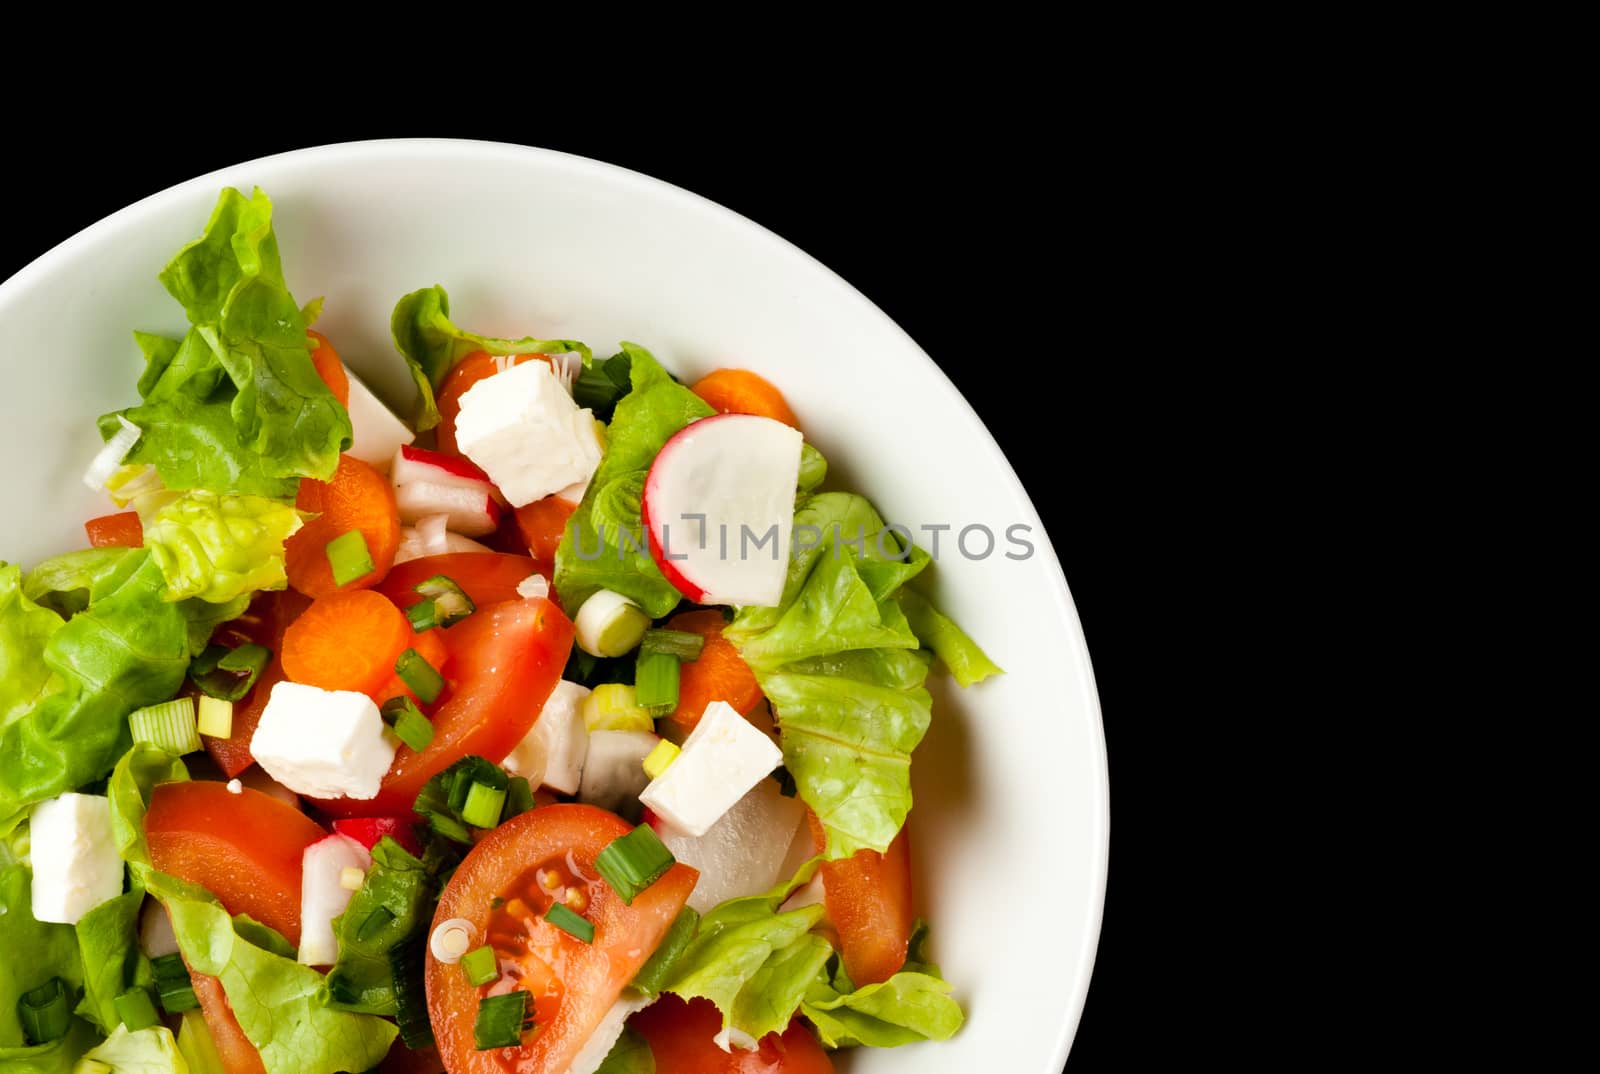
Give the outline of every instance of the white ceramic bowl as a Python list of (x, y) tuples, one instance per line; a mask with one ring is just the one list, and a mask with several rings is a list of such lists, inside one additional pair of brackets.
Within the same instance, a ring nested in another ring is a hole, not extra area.
[(554, 152), (488, 143), (413, 140), (339, 145), (274, 156), (199, 177), (119, 211), (56, 247), (0, 286), (0, 353), (7, 389), (0, 399), (6, 517), (0, 524), (0, 557), (25, 564), (83, 544), (82, 521), (108, 509), (78, 478), (99, 444), (92, 418), (133, 402), (140, 363), (129, 333), (135, 328), (181, 334), (183, 313), (156, 282), (158, 268), (202, 227), (222, 185), (269, 192), (287, 277), (298, 300), (327, 296), (321, 328), (377, 391), (404, 404), (411, 390), (388, 336), (389, 311), (400, 294), (436, 282), (448, 288), (456, 321), (486, 334), (582, 338), (603, 353), (621, 338), (641, 342), (685, 379), (720, 366), (749, 366), (779, 385), (844, 484), (867, 494), (888, 518), (911, 526), (1029, 525), (1035, 554), (1017, 562), (997, 552), (982, 561), (945, 553), (932, 574), (934, 596), (1009, 673), (966, 692), (936, 675), (934, 724), (913, 765), (919, 909), (933, 922), (933, 951), (969, 1016), (953, 1042), (853, 1052), (838, 1065), (852, 1074), (1055, 1074), (1061, 1070), (1082, 1007), (1098, 938), (1108, 849), (1108, 784), (1102, 728), (1086, 645), (1056, 557), (1023, 488), (982, 423), (930, 359), (872, 303), (815, 260), (763, 228), (696, 195), (626, 170)]

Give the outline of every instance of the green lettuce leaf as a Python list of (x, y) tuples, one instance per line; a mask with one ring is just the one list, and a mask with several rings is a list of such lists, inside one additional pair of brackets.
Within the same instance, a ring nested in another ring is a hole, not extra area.
[[(71, 925), (36, 922), (31, 909), (31, 872), (26, 865), (14, 864), (0, 870), (0, 966), (0, 1070), (11, 1070), (4, 1058), (7, 1049), (26, 1049), (27, 1043), (16, 1007), (22, 995), (59, 976), (73, 991), (83, 987), (83, 974), (77, 936)], [(82, 1049), (68, 1057), (65, 1067), (40, 1066), (36, 1069), (67, 1069)]]
[(103, 591), (126, 571), (126, 559), (136, 550), (116, 547), (77, 550), (45, 560), (35, 566), (24, 578), (22, 590), (26, 597), (56, 612), (63, 618), (69, 618), (88, 606), (93, 592)]
[(736, 899), (721, 904), (700, 920), (698, 933), (671, 968), (663, 988), (686, 999), (705, 998), (715, 1004), (723, 1016), (724, 1029), (736, 1029), (757, 1038), (785, 1029), (812, 983), (831, 957), (832, 949), (827, 940), (811, 931), (823, 917), (824, 909), (819, 903), (780, 914), (778, 907), (799, 887), (808, 881), (816, 868), (812, 861), (795, 878), (765, 894)]
[(391, 315), (391, 331), (396, 348), (406, 361), (418, 390), (419, 408), (414, 424), (418, 432), (433, 428), (440, 421), (434, 393), (454, 365), (467, 355), (477, 352), (499, 355), (578, 352), (587, 366), (593, 356), (588, 347), (575, 340), (546, 340), (529, 337), (515, 340), (481, 336), (458, 328), (449, 318), (449, 297), (441, 285), (436, 285), (407, 294), (398, 301)]
[(436, 885), (423, 863), (386, 835), (372, 849), (372, 866), (361, 888), (354, 894), (344, 913), (333, 922), (338, 944), (338, 959), (326, 977), (326, 1001), (331, 1007), (375, 1015), (395, 1016), (397, 1012), (395, 983), (389, 953), (397, 945), (408, 942), (432, 923), (432, 908), (438, 896)]
[(624, 342), (624, 353), (630, 354), (631, 391), (618, 402), (608, 431), (606, 451), (578, 509), (574, 512), (556, 555), (554, 586), (573, 613), (599, 589), (610, 589), (634, 600), (654, 619), (665, 615), (677, 605), (682, 595), (662, 575), (650, 555), (640, 519), (637, 492), (650, 465), (668, 439), (691, 422), (715, 413), (709, 405), (673, 379), (646, 349)]
[(135, 503), (143, 525), (145, 546), (157, 560), (167, 581), (167, 600), (195, 597), (212, 604), (225, 604), (262, 589), (281, 589), (287, 586), (285, 540), (301, 528), (300, 513), (292, 506), (256, 496), (222, 495), (198, 488), (183, 494), (164, 492), (142, 497)]
[(41, 658), (53, 674), (45, 692), (24, 716), (14, 717), (0, 732), (0, 819), (9, 817), (21, 808), (104, 777), (131, 743), (126, 717), (134, 709), (170, 699), (182, 684), (189, 658), (187, 621), (176, 605), (164, 601), (165, 580), (158, 564), (146, 550), (135, 550), (123, 558), (113, 580), (101, 579), (87, 609), (74, 616), (50, 636)]
[(160, 879), (152, 885), (168, 908), (181, 951), (193, 971), (218, 977), (246, 1037), (257, 1047), (268, 1074), (338, 1074), (342, 1071), (365, 1071), (377, 1065), (387, 1052), (397, 1033), (395, 1025), (380, 1018), (327, 1008), (318, 1000), (324, 978), (315, 970), (253, 944), (241, 936), (226, 911), (212, 901), (186, 896), (181, 887), (154, 873)]
[(154, 787), (161, 783), (187, 781), (190, 777), (183, 761), (150, 744), (136, 744), (114, 766), (107, 784), (107, 795), (110, 803), (113, 840), (122, 859), (129, 864), (136, 880), (142, 885), (147, 883), (151, 865), (144, 829), (144, 820)]
[[(135, 334), (147, 365), (138, 385), (145, 402), (120, 413), (143, 432), (126, 461), (154, 465), (167, 489), (198, 489), (292, 500), (299, 477), (331, 477), (341, 451), (352, 442), (348, 415), (314, 371), (304, 316), (286, 287), (271, 221), (271, 201), (258, 189), (248, 199), (232, 188), (223, 191), (203, 234), (181, 250), (159, 275), (165, 287), (184, 307), (193, 328), (179, 341)], [(116, 413), (100, 421), (103, 436), (117, 428)]]
[(33, 1046), (10, 1046), (0, 1043), (0, 1070), (8, 1074), (75, 1074), (76, 1061), (99, 1039), (93, 1027), (81, 1019), (74, 1018), (65, 1038), (49, 1044)]
[(865, 986), (859, 990), (840, 992), (826, 973), (818, 975), (808, 990), (799, 1010), (816, 1026), (823, 1044), (831, 1049), (855, 1046), (892, 1047), (924, 1040), (948, 1041), (960, 1028), (965, 1019), (959, 1005), (950, 996), (951, 986), (935, 975), (902, 971), (883, 983)]
[(171, 1031), (162, 1024), (130, 1033), (125, 1026), (118, 1025), (105, 1042), (86, 1053), (74, 1074), (190, 1074), (189, 1064), (183, 1056)]
[[(51, 637), (62, 627), (62, 617), (49, 609), (39, 606), (26, 593), (18, 566), (0, 564), (0, 733), (32, 709), (52, 683), (52, 671), (44, 664), (44, 652)], [(0, 808), (0, 819), (7, 812)]]
[(138, 959), (137, 933), (140, 910), (144, 900), (144, 889), (136, 883), (130, 891), (102, 903), (92, 909), (74, 926), (84, 970), (84, 995), (76, 1012), (95, 1023), (102, 1032), (109, 1032), (122, 1021), (114, 1005), (115, 998), (129, 987), (129, 977)]
[(641, 1035), (631, 1028), (625, 1028), (612, 1049), (594, 1074), (655, 1074), (656, 1068), (654, 1057), (649, 1045)]
[(907, 588), (900, 593), (900, 605), (911, 628), (923, 645), (932, 650), (962, 687), (970, 686), (1003, 672), (955, 622), (937, 610), (924, 596), (913, 589)]

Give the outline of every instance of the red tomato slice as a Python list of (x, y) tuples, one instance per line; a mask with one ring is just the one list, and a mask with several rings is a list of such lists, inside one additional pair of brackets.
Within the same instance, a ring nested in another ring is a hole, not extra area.
[(222, 625), (214, 633), (211, 641), (231, 648), (249, 642), (264, 646), (273, 652), (272, 659), (248, 694), (234, 705), (231, 735), (226, 739), (201, 736), (206, 749), (227, 777), (237, 776), (255, 762), (249, 745), (274, 685), (286, 678), (280, 658), (283, 635), (289, 624), (309, 606), (310, 599), (293, 590), (259, 593), (242, 617)]
[(335, 832), (349, 837), (360, 843), (370, 851), (385, 836), (391, 837), (404, 849), (420, 858), (422, 854), (422, 848), (413, 827), (414, 820), (409, 816), (403, 817), (395, 816), (336, 819), (331, 825)]
[(225, 1070), (230, 1074), (266, 1074), (265, 1067), (258, 1051), (245, 1035), (236, 1018), (219, 979), (211, 976), (191, 973), (192, 984), (207, 1026)]
[(725, 1054), (713, 1040), (722, 1027), (722, 1019), (714, 1004), (702, 999), (686, 1004), (676, 996), (667, 995), (631, 1019), (630, 1025), (644, 1037), (651, 1049), (658, 1074), (834, 1074), (832, 1061), (813, 1035), (799, 1020), (794, 1020), (782, 1034), (771, 1033), (762, 1039), (754, 1052), (735, 1048)]
[[(536, 570), (533, 560), (526, 556), (492, 552), (448, 553), (411, 560), (395, 566), (377, 589), (403, 610), (425, 599), (414, 590), (416, 585), (437, 575), (445, 575), (461, 587), (479, 608), (491, 604), (522, 599), (516, 588)], [(449, 628), (452, 634), (460, 626)]]
[(112, 547), (122, 547), (137, 548), (143, 545), (142, 522), (135, 511), (102, 516), (88, 520), (85, 524), (85, 532), (90, 545), (95, 548)]
[(305, 848), (328, 834), (299, 810), (265, 794), (246, 787), (236, 794), (217, 781), (163, 783), (155, 788), (144, 823), (152, 862), (157, 869), (207, 888), (231, 914), (245, 913), (282, 934), (294, 947), (300, 940), (302, 855)]
[[(632, 829), (616, 815), (591, 806), (571, 804), (537, 808), (493, 829), (464, 859), (443, 892), (434, 923), (463, 917), (498, 953), (502, 977), (489, 986), (471, 987), (459, 965), (444, 965), (428, 954), (426, 972), (428, 1005), (439, 1051), (452, 1074), (563, 1074), (618, 996), (659, 944), (693, 888), (699, 873), (679, 863), (627, 906), (599, 875), (593, 860), (606, 846)], [(483, 997), (520, 989), (532, 995), (531, 1009), (538, 1028), (517, 1047), (477, 1052), (473, 1038), (474, 1013)], [(557, 893), (596, 927), (593, 944), (584, 944), (543, 919)]]
[[(914, 923), (908, 829), (903, 828), (884, 854), (863, 849), (847, 859), (823, 863), (821, 870), (828, 916), (839, 935), (842, 959), (849, 978), (859, 987), (886, 981), (904, 966)], [(820, 853), (825, 847), (825, 832), (813, 813), (807, 811), (815, 850)]]
[(515, 519), (523, 540), (534, 560), (548, 573), (552, 571), (558, 547), (565, 533), (567, 522), (580, 505), (552, 494), (515, 510)]
[(460, 410), (460, 399), (473, 385), (509, 367), (533, 360), (549, 361), (549, 355), (531, 354), (500, 357), (491, 356), (484, 352), (475, 352), (464, 357), (453, 367), (440, 386), (436, 399), (440, 422), (435, 431), (438, 450), (451, 454), (460, 454), (455, 437), (455, 426)]
[(421, 754), (402, 744), (376, 798), (369, 800), (338, 799), (318, 802), (326, 812), (336, 816), (409, 815), (418, 793), (429, 779), (466, 755), (478, 755), (499, 763), (532, 728), (566, 664), (573, 641), (573, 624), (554, 604), (541, 598), (481, 605), (476, 612), (442, 634), (449, 653), (449, 690), (431, 716), (435, 739)]

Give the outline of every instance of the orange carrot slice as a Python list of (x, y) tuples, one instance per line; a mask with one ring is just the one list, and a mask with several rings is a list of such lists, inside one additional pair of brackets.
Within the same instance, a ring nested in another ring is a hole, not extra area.
[(767, 417), (798, 429), (800, 423), (780, 391), (768, 381), (755, 373), (744, 369), (719, 369), (708, 374), (693, 385), (691, 390), (719, 412)]
[(315, 345), (310, 355), (317, 373), (342, 406), (348, 407), (350, 389), (348, 376), (336, 351), (326, 337), (314, 330), (307, 330)]
[(90, 519), (85, 524), (85, 530), (90, 545), (95, 548), (114, 547), (138, 548), (143, 545), (142, 523), (136, 512), (125, 512)]
[[(401, 527), (393, 491), (387, 479), (367, 463), (348, 455), (343, 455), (330, 482), (302, 479), (295, 506), (303, 512), (316, 515), (286, 542), (288, 580), (292, 588), (316, 599), (338, 591), (364, 589), (378, 584), (390, 569), (399, 545)], [(375, 569), (341, 587), (336, 584), (325, 550), (329, 542), (356, 528), (362, 532)]]
[(414, 638), (409, 620), (393, 603), (379, 593), (359, 590), (334, 593), (316, 600), (284, 632), (282, 660), (284, 671), (291, 681), (324, 689), (372, 693), (395, 675), (394, 662)]
[(720, 611), (713, 609), (680, 613), (665, 624), (665, 629), (700, 634), (705, 640), (700, 656), (681, 665), (678, 706), (667, 718), (691, 731), (698, 723), (707, 705), (714, 701), (724, 701), (744, 715), (749, 714), (762, 700), (763, 695), (755, 676), (739, 655), (734, 645), (723, 637), (724, 620)]

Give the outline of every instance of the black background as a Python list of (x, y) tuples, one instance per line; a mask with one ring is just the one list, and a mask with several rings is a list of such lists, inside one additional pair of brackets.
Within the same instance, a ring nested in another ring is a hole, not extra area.
[(1118, 241), (1116, 211), (1124, 195), (1084, 183), (1040, 154), (1038, 139), (1017, 137), (989, 123), (868, 112), (852, 123), (792, 116), (758, 131), (737, 122), (682, 128), (661, 117), (612, 118), (598, 125), (546, 121), (409, 127), (298, 120), (278, 132), (210, 138), (111, 123), (96, 131), (42, 128), (21, 139), (34, 166), (4, 168), (4, 204), (12, 208), (0, 244), (0, 278), (101, 216), (178, 181), (243, 159), (324, 142), (411, 135), (471, 137), (540, 145), (606, 160), (673, 182), (728, 206), (784, 236), (838, 272), (903, 326), (949, 374), (993, 432), (1028, 488), (1054, 542), (1088, 637), (1104, 710), (1117, 818), (1103, 935), (1089, 998), (1067, 1069), (1077, 1074), (1125, 1067), (1150, 1030), (1130, 1024), (1139, 947), (1128, 906), (1136, 813), (1121, 809), (1130, 799), (1126, 745), (1139, 740), (1142, 649), (1150, 624), (1143, 619), (1152, 500), (1160, 495), (1160, 470), (1150, 463), (1164, 437), (1162, 390), (1149, 353), (1138, 349), (1127, 286), (1140, 251)]

